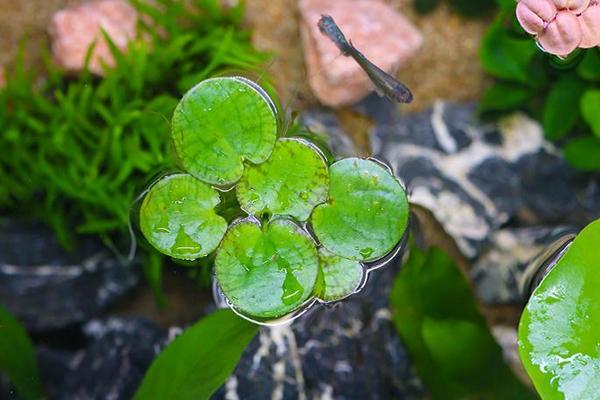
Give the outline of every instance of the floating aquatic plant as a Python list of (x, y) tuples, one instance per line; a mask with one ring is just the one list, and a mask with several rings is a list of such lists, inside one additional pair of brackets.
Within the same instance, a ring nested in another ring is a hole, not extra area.
[[(351, 158), (340, 160), (330, 165), (320, 149), (306, 138), (280, 137), (277, 107), (264, 90), (252, 81), (238, 77), (220, 77), (202, 81), (183, 96), (175, 110), (172, 122), (172, 137), (183, 172), (166, 175), (154, 182), (144, 194), (139, 215), (140, 230), (148, 242), (162, 253), (177, 259), (192, 261), (214, 254), (215, 278), (222, 293), (235, 311), (258, 322), (269, 322), (300, 310), (318, 301), (325, 302), (337, 301), (354, 293), (364, 281), (369, 268), (367, 264), (384, 258), (399, 246), (408, 225), (408, 201), (404, 188), (387, 167), (374, 160)], [(236, 212), (231, 212), (231, 200), (235, 203)]]

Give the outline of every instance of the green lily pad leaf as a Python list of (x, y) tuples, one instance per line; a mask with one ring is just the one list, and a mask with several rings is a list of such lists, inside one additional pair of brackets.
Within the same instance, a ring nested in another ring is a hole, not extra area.
[(233, 224), (229, 229), (217, 251), (215, 262), (216, 278), (224, 294), (237, 310), (249, 316), (266, 319), (280, 317), (298, 308), (311, 296), (316, 281), (318, 269), (318, 260), (316, 247), (309, 235), (290, 220), (277, 219), (262, 227), (256, 222), (246, 220)]
[(260, 215), (266, 213), (273, 215), (285, 215), (293, 217), (301, 221), (307, 220), (315, 206), (327, 200), (328, 184), (328, 170), (325, 161), (316, 148), (305, 140), (292, 138), (279, 139), (270, 157), (265, 163), (248, 167), (236, 187), (236, 193), (242, 209), (252, 215)]
[(254, 163), (263, 163), (272, 152), (277, 133), (277, 125), (276, 108), (266, 93), (254, 83), (243, 78), (235, 77), (223, 77), (204, 80), (186, 93), (174, 111), (172, 122), (172, 134), (177, 154), (187, 172), (208, 183), (222, 185), (234, 184), (242, 175), (244, 170), (244, 159)]
[(400, 241), (407, 227), (409, 210), (407, 196), (399, 181), (385, 168), (374, 161), (355, 158), (347, 158), (330, 165), (330, 198), (328, 203), (317, 206), (312, 215), (312, 227), (321, 244), (335, 254), (351, 259), (363, 261), (374, 261), (388, 254)]
[(363, 279), (364, 272), (362, 264), (354, 260), (351, 260), (332, 254), (322, 247), (319, 251), (319, 272), (315, 289), (315, 295), (321, 300), (328, 302), (338, 301), (354, 293), (359, 287)]
[(597, 220), (581, 231), (561, 258), (536, 289), (530, 299), (521, 318), (519, 328), (519, 352), (525, 368), (542, 398), (550, 400), (555, 399), (575, 400), (598, 399), (600, 391), (600, 294), (600, 254), (597, 250), (600, 239), (600, 220)]
[(207, 255), (215, 250), (227, 230), (227, 222), (214, 211), (214, 207), (220, 203), (220, 198), (217, 191), (190, 175), (186, 174), (173, 174), (161, 179), (150, 188), (143, 201), (140, 211), (140, 227), (143, 234), (150, 244), (163, 253), (173, 258), (185, 260), (194, 260)]

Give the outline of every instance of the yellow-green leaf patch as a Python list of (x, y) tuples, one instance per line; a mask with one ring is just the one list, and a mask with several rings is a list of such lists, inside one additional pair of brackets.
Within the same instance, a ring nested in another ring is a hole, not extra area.
[(214, 207), (220, 203), (220, 198), (217, 191), (190, 175), (186, 174), (174, 174), (165, 177), (156, 182), (149, 190), (144, 199), (140, 211), (140, 228), (145, 238), (159, 251), (171, 257), (184, 260), (194, 260), (207, 255), (216, 249), (227, 228), (227, 223), (224, 218), (216, 214)]
[(390, 252), (400, 241), (407, 227), (408, 221), (408, 201), (405, 191), (398, 180), (385, 168), (374, 161), (355, 158), (347, 158), (330, 165), (330, 195), (328, 203), (316, 206), (311, 219), (313, 229), (320, 243), (333, 253), (351, 259), (363, 261), (373, 261), (381, 258)]
[(261, 227), (257, 222), (246, 220), (232, 224), (217, 251), (215, 262), (216, 277), (224, 294), (237, 310), (249, 316), (257, 318), (277, 318), (297, 309), (311, 296), (317, 278), (318, 264), (317, 250), (313, 241), (307, 233), (290, 220), (277, 219)]
[(319, 273), (315, 290), (315, 294), (321, 301), (328, 302), (338, 301), (354, 293), (359, 287), (363, 279), (364, 272), (363, 265), (359, 262), (354, 260), (350, 260), (333, 254), (322, 247), (319, 251)]
[(235, 77), (223, 77), (204, 80), (186, 93), (174, 111), (172, 122), (172, 134), (176, 151), (185, 170), (196, 177), (208, 183), (220, 185), (229, 185), (235, 183), (243, 174), (245, 160), (254, 163), (264, 162), (272, 152), (277, 134), (277, 118), (274, 104), (267, 94), (255, 84), (243, 78)]
[(324, 159), (314, 145), (302, 139), (290, 138), (279, 139), (270, 157), (265, 163), (248, 167), (236, 187), (237, 196), (241, 206), (247, 213), (257, 216), (267, 213), (271, 215), (285, 215), (293, 217), (300, 221), (307, 220), (315, 206), (327, 200), (328, 184), (328, 170)]

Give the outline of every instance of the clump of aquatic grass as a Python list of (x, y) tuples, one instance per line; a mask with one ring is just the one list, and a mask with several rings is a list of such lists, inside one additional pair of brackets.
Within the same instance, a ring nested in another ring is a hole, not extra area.
[(240, 6), (222, 10), (217, 0), (157, 0), (152, 3), (133, 1), (141, 15), (140, 36), (146, 39), (132, 42), (127, 52), (123, 53), (111, 45), (116, 67), (107, 72), (103, 80), (84, 72), (80, 77), (70, 77), (53, 67), (47, 50), (42, 50), (45, 70), (43, 79), (30, 72), (32, 68), (25, 64), (22, 52), (7, 73), (7, 85), (0, 93), (0, 213), (20, 213), (42, 219), (52, 227), (65, 248), (75, 249), (78, 234), (96, 234), (110, 246), (117, 238), (126, 237), (130, 208), (135, 196), (155, 170), (173, 164), (170, 137), (170, 118), (178, 98), (194, 84), (222, 70), (256, 70), (265, 57), (251, 47), (248, 33), (241, 28), (243, 10)]

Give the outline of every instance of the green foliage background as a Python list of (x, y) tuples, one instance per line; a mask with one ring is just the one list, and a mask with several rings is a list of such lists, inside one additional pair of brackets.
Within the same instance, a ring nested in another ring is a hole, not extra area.
[(573, 167), (586, 171), (600, 171), (600, 48), (577, 50), (564, 60), (539, 50), (532, 36), (523, 31), (515, 17), (516, 2), (511, 0), (497, 0), (501, 10), (484, 37), (480, 51), (480, 60), (485, 71), (497, 79), (484, 95), (480, 104), (480, 110), (485, 117), (496, 117), (505, 113), (520, 110), (525, 112), (540, 121), (543, 125), (546, 137), (564, 147), (564, 156)]
[(77, 234), (97, 234), (109, 245), (126, 238), (130, 207), (150, 177), (161, 169), (175, 164), (169, 133), (171, 114), (181, 95), (200, 80), (224, 70), (255, 70), (266, 57), (253, 49), (249, 41), (249, 34), (241, 28), (243, 9), (239, 6), (223, 11), (217, 0), (158, 0), (152, 3), (133, 0), (134, 4), (143, 16), (139, 34), (151, 39), (132, 42), (126, 55), (111, 47), (118, 66), (100, 79), (85, 73), (77, 78), (71, 77), (53, 67), (47, 50), (42, 48), (45, 79), (41, 80), (25, 63), (22, 50), (13, 68), (8, 70), (6, 88), (0, 92), (0, 213), (20, 213), (42, 219), (52, 226), (63, 245), (69, 249), (75, 249)]

